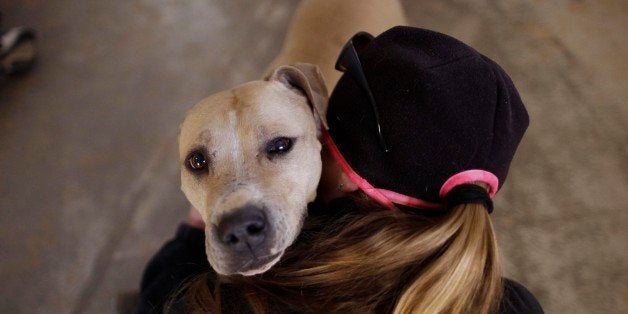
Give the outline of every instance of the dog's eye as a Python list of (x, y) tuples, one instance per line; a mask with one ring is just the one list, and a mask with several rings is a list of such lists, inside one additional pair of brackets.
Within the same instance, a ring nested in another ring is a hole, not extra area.
[(198, 151), (196, 151), (191, 153), (188, 157), (186, 162), (187, 166), (190, 170), (195, 172), (199, 172), (207, 168), (207, 164), (208, 164), (207, 160), (202, 152)]
[(275, 155), (279, 155), (284, 154), (291, 150), (293, 143), (293, 139), (285, 137), (278, 137), (268, 142), (266, 148), (266, 152), (269, 157), (271, 157)]

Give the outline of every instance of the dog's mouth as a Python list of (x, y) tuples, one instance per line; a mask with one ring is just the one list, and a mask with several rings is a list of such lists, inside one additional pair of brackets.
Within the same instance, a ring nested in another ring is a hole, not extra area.
[(280, 252), (273, 254), (260, 257), (254, 257), (243, 265), (238, 272), (243, 275), (248, 276), (258, 274), (264, 272), (273, 266), (280, 259), (284, 252), (280, 250)]
[(206, 231), (206, 247), (208, 259), (213, 268), (222, 275), (238, 274), (248, 276), (260, 274), (268, 270), (280, 261), (285, 251), (295, 239), (304, 218), (284, 217), (281, 211), (270, 211), (264, 207), (245, 206), (232, 213), (219, 217), (216, 224), (211, 224)]

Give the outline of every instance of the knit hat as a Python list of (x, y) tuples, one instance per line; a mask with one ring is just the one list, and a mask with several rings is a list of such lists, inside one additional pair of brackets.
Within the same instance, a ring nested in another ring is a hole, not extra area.
[[(449, 36), (425, 29), (397, 26), (366, 43), (362, 42), (357, 55), (374, 101), (372, 105), (368, 94), (357, 79), (348, 73), (343, 74), (330, 97), (327, 115), (328, 130), (324, 134), (326, 144), (345, 172), (363, 191), (381, 204), (392, 207), (394, 203), (421, 208), (442, 208), (448, 192), (458, 185), (473, 182), (483, 182), (489, 186), (489, 196), (493, 196), (505, 181), (510, 163), (518, 145), (529, 123), (528, 114), (510, 78), (499, 65), (465, 44)], [(381, 128), (381, 140), (377, 128)]]

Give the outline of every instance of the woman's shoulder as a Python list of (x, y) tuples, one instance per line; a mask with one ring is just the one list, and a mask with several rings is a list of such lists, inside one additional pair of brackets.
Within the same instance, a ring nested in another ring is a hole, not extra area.
[(529, 290), (519, 283), (510, 279), (504, 278), (504, 292), (499, 312), (502, 313), (544, 313), (540, 304), (536, 298)]
[(163, 312), (163, 307), (173, 293), (188, 281), (193, 279), (197, 276), (209, 272), (213, 272), (207, 261), (205, 253), (204, 238), (204, 231), (199, 229), (194, 228), (186, 224), (181, 224), (176, 231), (175, 237), (166, 242), (154, 256), (150, 260), (144, 271), (140, 286), (140, 297), (138, 305), (137, 313), (159, 313)]

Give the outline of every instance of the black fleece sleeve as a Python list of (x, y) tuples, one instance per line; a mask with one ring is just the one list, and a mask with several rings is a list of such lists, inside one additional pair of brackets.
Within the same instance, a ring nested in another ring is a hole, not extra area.
[(186, 281), (198, 275), (211, 270), (206, 258), (204, 242), (204, 231), (192, 227), (186, 224), (181, 224), (178, 228), (175, 237), (166, 243), (149, 262), (144, 272), (141, 283), (140, 290), (140, 298), (137, 313), (163, 313), (163, 307), (172, 295)]
[(499, 313), (507, 314), (535, 314), (539, 313), (540, 314), (544, 313), (543, 309), (538, 301), (531, 292), (527, 290), (524, 286), (513, 280), (508, 279), (504, 279), (504, 292)]

